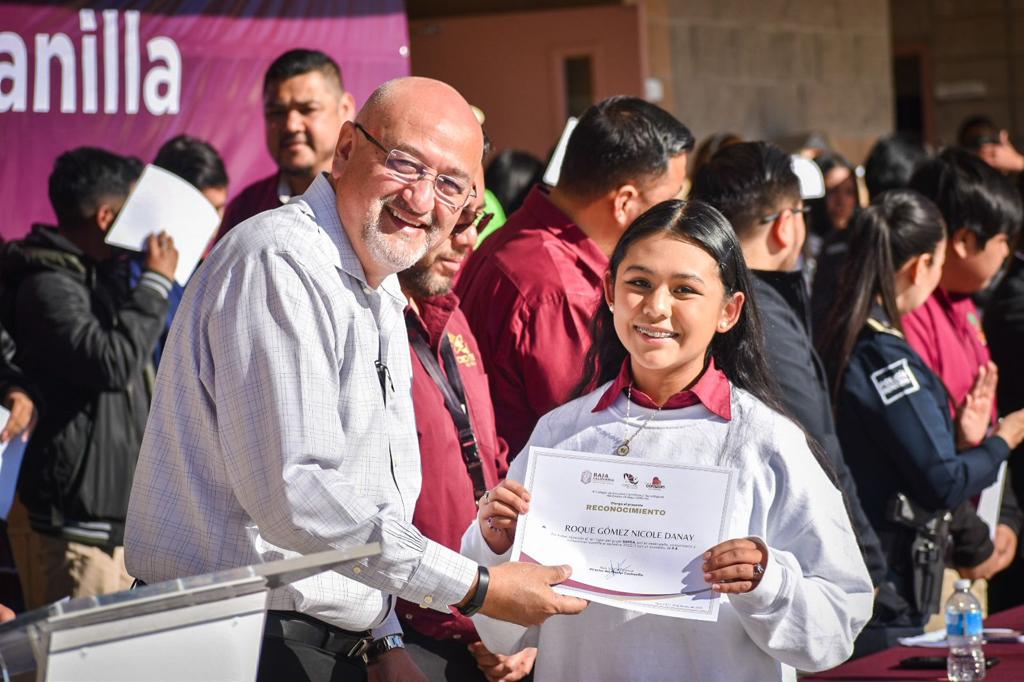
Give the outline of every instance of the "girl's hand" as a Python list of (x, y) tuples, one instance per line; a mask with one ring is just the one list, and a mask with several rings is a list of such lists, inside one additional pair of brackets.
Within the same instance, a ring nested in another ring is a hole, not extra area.
[(998, 377), (997, 367), (994, 363), (990, 362), (980, 366), (975, 383), (970, 392), (957, 410), (957, 441), (958, 451), (974, 447), (984, 439), (992, 420), (992, 410), (995, 399)]
[(749, 592), (757, 587), (767, 566), (768, 556), (767, 548), (750, 538), (728, 540), (705, 551), (703, 568), (705, 581), (712, 585), (712, 591), (728, 594), (737, 594)]
[(528, 513), (530, 494), (520, 483), (506, 479), (484, 494), (478, 502), (478, 523), (483, 537), (492, 551), (497, 554), (502, 554), (509, 550), (513, 543), (519, 514)]

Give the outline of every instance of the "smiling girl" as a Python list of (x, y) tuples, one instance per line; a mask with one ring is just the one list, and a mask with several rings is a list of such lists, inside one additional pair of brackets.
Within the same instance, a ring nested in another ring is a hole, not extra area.
[(819, 671), (844, 661), (872, 609), (872, 589), (841, 496), (812, 453), (802, 430), (782, 414), (764, 364), (759, 323), (750, 296), (750, 277), (733, 230), (722, 215), (707, 204), (674, 200), (658, 204), (639, 217), (622, 236), (612, 256), (605, 284), (606, 303), (594, 318), (595, 343), (586, 358), (581, 392), (598, 387), (541, 418), (526, 447), (513, 462), (508, 479), (482, 498), (477, 522), (464, 534), (462, 552), (487, 566), (507, 561), (519, 515), (529, 510), (530, 494), (520, 483), (528, 467), (531, 445), (660, 461), (734, 468), (737, 484), (725, 541), (705, 552), (704, 579), (711, 590), (728, 596), (715, 623), (683, 620), (591, 604), (581, 616), (551, 619), (532, 629), (477, 616), (475, 622), (484, 641), (492, 650), (509, 652), (538, 645), (537, 680), (753, 680), (794, 679), (794, 668)]

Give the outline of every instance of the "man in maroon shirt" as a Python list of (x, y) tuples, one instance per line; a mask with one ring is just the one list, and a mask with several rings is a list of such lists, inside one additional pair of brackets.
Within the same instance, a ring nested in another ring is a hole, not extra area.
[[(459, 552), (462, 535), (476, 518), (476, 498), (495, 485), (507, 474), (508, 447), (496, 433), (487, 377), (476, 341), (452, 291), (452, 280), (475, 243), (484, 200), (482, 165), (474, 182), (478, 193), (464, 209), (449, 239), (398, 277), (409, 304), (406, 314), (413, 369), (412, 392), (422, 464), (422, 485), (412, 522), (425, 536)], [(471, 619), (454, 612), (443, 614), (400, 600), (395, 608), (403, 624), (406, 649), (429, 679), (467, 680), (517, 680), (529, 673), (537, 649), (528, 649), (513, 656), (492, 655), (480, 641)]]
[(623, 230), (642, 212), (657, 202), (682, 196), (687, 157), (695, 142), (688, 128), (659, 107), (637, 98), (620, 96), (605, 100), (585, 110), (570, 138), (557, 186), (549, 191), (537, 185), (501, 229), (488, 238), (469, 261), (455, 288), (488, 368), (498, 432), (508, 443), (512, 457), (517, 455), (542, 415), (567, 401), (581, 375), (583, 357), (591, 342), (588, 325), (602, 299), (602, 283), (608, 269), (608, 259)]
[(334, 149), (343, 123), (355, 117), (355, 103), (352, 95), (344, 90), (341, 72), (337, 64), (328, 55), (316, 50), (296, 49), (284, 53), (272, 63), (265, 75), (263, 88), (265, 128), (267, 149), (278, 167), (277, 172), (244, 188), (227, 206), (217, 240), (237, 224), (259, 213), (280, 206), (291, 198), (304, 192), (320, 172), (330, 172)]

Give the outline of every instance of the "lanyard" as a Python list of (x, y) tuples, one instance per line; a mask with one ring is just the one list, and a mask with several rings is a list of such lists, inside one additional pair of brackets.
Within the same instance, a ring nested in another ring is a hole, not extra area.
[(445, 406), (451, 417), (458, 431), (461, 455), (472, 482), (475, 500), (480, 500), (487, 488), (477, 443), (469, 416), (464, 387), (458, 367), (457, 361), (446, 333), (441, 334), (440, 349), (445, 368), (443, 373), (435, 355), (431, 350), (420, 328), (420, 323), (410, 308), (406, 313), (411, 345), (429, 375), (443, 396)]

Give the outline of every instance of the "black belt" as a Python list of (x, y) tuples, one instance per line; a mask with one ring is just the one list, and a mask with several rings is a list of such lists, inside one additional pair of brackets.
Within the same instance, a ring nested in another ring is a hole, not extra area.
[(267, 611), (264, 635), (276, 637), (308, 644), (330, 653), (350, 658), (363, 657), (373, 640), (370, 631), (354, 632), (341, 629), (301, 613), (290, 611)]

